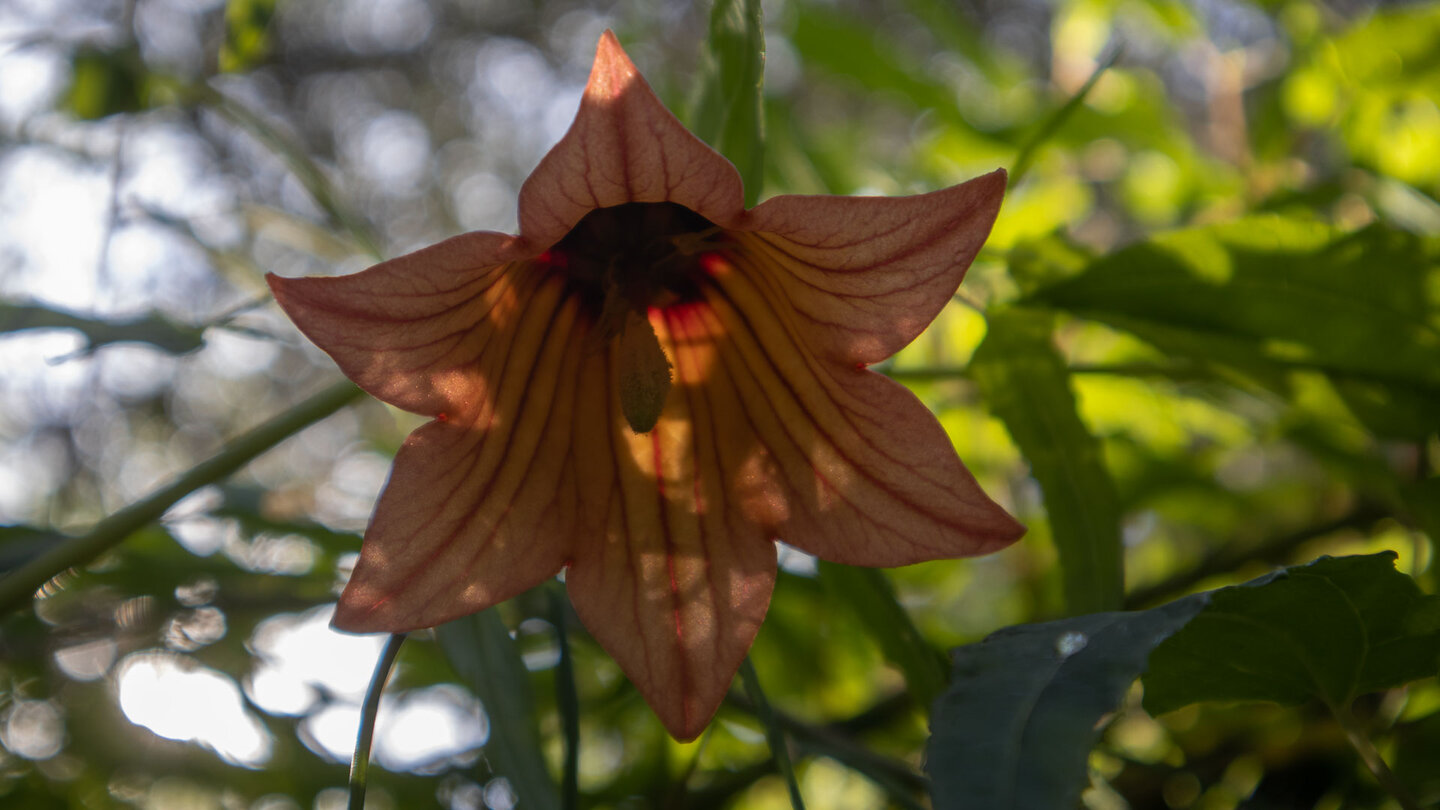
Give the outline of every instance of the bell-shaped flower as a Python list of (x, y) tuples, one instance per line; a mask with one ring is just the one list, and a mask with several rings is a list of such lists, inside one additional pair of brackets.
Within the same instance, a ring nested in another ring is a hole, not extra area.
[(397, 632), (437, 625), (510, 598), (561, 572), (579, 618), (628, 675), (675, 738), (693, 739), (717, 710), (766, 613), (776, 575), (777, 539), (829, 561), (860, 566), (892, 566), (992, 552), (1016, 540), (1024, 529), (981, 491), (934, 417), (906, 388), (869, 369), (915, 339), (949, 301), (996, 218), (1006, 181), (1001, 170), (935, 193), (901, 198), (778, 196), (746, 211), (737, 171), (671, 116), (607, 31), (572, 128), (541, 161), (518, 194), (519, 235), (471, 232), (345, 277), (269, 279), (276, 299), (304, 334), (332, 356), (344, 373), (381, 401), (434, 419), (412, 433), (399, 451), (333, 620), (340, 630)]

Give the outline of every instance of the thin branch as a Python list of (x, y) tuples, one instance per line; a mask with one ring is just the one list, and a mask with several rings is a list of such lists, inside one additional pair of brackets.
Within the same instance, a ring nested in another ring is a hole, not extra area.
[(1422, 810), (1422, 806), (1390, 769), (1378, 751), (1348, 709), (1331, 706), (1331, 711), (1345, 732), (1346, 738), (1384, 790), (1386, 790), (1404, 810)]
[[(909, 704), (893, 698), (888, 698), (852, 717), (826, 725), (812, 724), (772, 708), (772, 714), (777, 724), (790, 734), (798, 747), (818, 755), (826, 756), (866, 776), (888, 791), (892, 800), (906, 807), (918, 806), (911, 795), (928, 793), (929, 781), (908, 763), (878, 753), (857, 741), (846, 731), (857, 726), (874, 727), (879, 716), (898, 717)], [(759, 708), (742, 694), (731, 692), (725, 700), (728, 706), (758, 717)]]
[(757, 715), (765, 727), (768, 741), (776, 767), (788, 786), (792, 810), (804, 810), (804, 805), (797, 782), (784, 733), (764, 693), (752, 662), (748, 656), (742, 662), (740, 669), (741, 681), (746, 694), (755, 707)]
[(1058, 132), (1064, 124), (1083, 102), (1100, 78), (1118, 59), (1123, 51), (1122, 47), (1117, 46), (1103, 59), (1099, 62), (1091, 75), (1078, 91), (1050, 116), (1037, 131), (1020, 149), (1010, 171), (1009, 188), (1015, 188), (1028, 171), (1040, 147)]
[(161, 517), (171, 506), (198, 489), (226, 478), (285, 439), (355, 401), (362, 392), (350, 382), (341, 382), (328, 388), (284, 413), (231, 441), (216, 455), (192, 468), (170, 485), (100, 521), (86, 534), (63, 541), (26, 562), (0, 579), (0, 614), (21, 607), (49, 580), (68, 569), (88, 563), (138, 530)]

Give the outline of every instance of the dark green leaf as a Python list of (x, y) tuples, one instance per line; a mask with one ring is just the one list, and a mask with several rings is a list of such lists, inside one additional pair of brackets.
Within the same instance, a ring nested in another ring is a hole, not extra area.
[(1440, 429), (1440, 396), (1433, 390), (1412, 387), (1332, 374), (1337, 394), (1341, 397), (1352, 414), (1368, 429), (1380, 438), (1422, 441)]
[(1044, 624), (1007, 627), (984, 641), (955, 650), (951, 687), (934, 706), (926, 768), (933, 780), (933, 797), (935, 809), (974, 808), (997, 810), (1075, 807), (1086, 782), (1086, 760), (1099, 735), (1101, 718), (1119, 705), (1129, 687), (1144, 668), (1154, 646), (1190, 621), (1205, 605), (1204, 594), (1143, 612), (1090, 614)]
[(21, 525), (2, 525), (0, 529), (0, 573), (17, 567), (24, 562), (36, 556), (51, 544), (63, 541), (64, 538), (54, 531), (35, 526)]
[(508, 778), (523, 806), (553, 810), (559, 806), (554, 782), (547, 769), (541, 749), (528, 671), (506, 626), (496, 609), (492, 608), (439, 626), (436, 630), (437, 638), (455, 670), (481, 701), (489, 719), (489, 737), (484, 749), (494, 773)]
[(1267, 700), (1293, 704), (1317, 695), (1339, 709), (1357, 694), (1402, 684), (1435, 673), (1440, 653), (1440, 598), (1422, 595), (1412, 580), (1394, 570), (1394, 553), (1325, 559), (1272, 574), (1243, 585), (1194, 595), (1145, 612), (1092, 614), (1044, 624), (1009, 627), (955, 652), (951, 686), (934, 707), (927, 768), (933, 779), (935, 808), (1073, 808), (1085, 783), (1085, 761), (1100, 732), (1100, 719), (1118, 706), (1132, 681), (1143, 674), (1146, 710), (1158, 714), (1203, 700)]
[(832, 595), (852, 609), (871, 637), (879, 646), (886, 660), (899, 669), (905, 677), (908, 690), (919, 704), (930, 705), (939, 695), (946, 685), (944, 657), (925, 640), (905, 609), (897, 601), (893, 587), (882, 571), (819, 561), (820, 578)]
[(976, 351), (969, 370), (992, 410), (1005, 424), (1043, 490), (1050, 528), (1058, 551), (1067, 605), (1071, 613), (1099, 612), (1120, 606), (1123, 595), (1122, 548), (1118, 496), (1100, 456), (1100, 446), (1079, 418), (1065, 362), (1051, 341), (1052, 319), (1039, 313), (1011, 310), (992, 314), (985, 339)]
[(763, 80), (765, 49), (761, 3), (757, 0), (715, 0), (711, 13), (709, 34), (700, 88), (691, 119), (693, 131), (733, 162), (739, 171), (745, 188), (746, 206), (752, 206), (758, 201), (764, 171)]
[(1145, 679), (1145, 709), (1156, 715), (1202, 701), (1268, 701), (1291, 705), (1317, 697), (1336, 711), (1344, 711), (1353, 697), (1435, 674), (1440, 662), (1440, 599), (1422, 594), (1413, 581), (1394, 569), (1395, 553), (1387, 552), (1368, 556), (1325, 558), (1244, 585), (1214, 592), (1207, 609), (1153, 652)]
[(1440, 476), (1433, 476), (1406, 488), (1403, 495), (1420, 529), (1429, 535), (1432, 547), (1440, 547)]

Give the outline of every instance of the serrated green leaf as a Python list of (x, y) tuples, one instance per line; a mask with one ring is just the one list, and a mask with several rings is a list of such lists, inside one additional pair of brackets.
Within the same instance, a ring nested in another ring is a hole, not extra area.
[(849, 606), (881, 650), (886, 660), (899, 669), (904, 676), (908, 690), (920, 704), (930, 705), (940, 694), (947, 684), (944, 657), (925, 640), (905, 609), (897, 602), (893, 587), (882, 571), (819, 561), (819, 577), (832, 595)]
[(1394, 570), (1394, 552), (1373, 555), (1322, 559), (1247, 584), (1214, 592), (1205, 611), (1155, 649), (1145, 679), (1145, 710), (1157, 715), (1201, 701), (1266, 701), (1293, 705), (1316, 697), (1336, 711), (1344, 711), (1356, 696), (1436, 674), (1440, 661), (1440, 599), (1422, 594), (1412, 579)]
[(489, 719), (489, 737), (483, 750), (494, 772), (509, 780), (519, 801), (526, 806), (551, 810), (560, 807), (554, 782), (548, 771), (542, 752), (528, 671), (504, 622), (495, 607), (436, 627), (437, 639), (456, 672), (480, 700)]
[(934, 707), (927, 760), (936, 810), (976, 807), (1005, 809), (1074, 807), (1086, 782), (1086, 758), (1099, 736), (1102, 716), (1118, 707), (1132, 680), (1143, 676), (1146, 711), (1161, 713), (1204, 700), (1265, 700), (1293, 704), (1317, 695), (1339, 711), (1356, 695), (1401, 684), (1434, 674), (1440, 657), (1440, 598), (1422, 595), (1412, 580), (1394, 570), (1394, 552), (1319, 560), (1262, 577), (1244, 585), (1193, 595), (1148, 611), (1098, 614), (1003, 629), (980, 643), (956, 649), (950, 687)]
[(1123, 568), (1120, 511), (1115, 487), (1101, 459), (1099, 445), (1079, 417), (1065, 362), (1051, 340), (1053, 321), (1048, 315), (1018, 309), (991, 314), (986, 337), (971, 361), (970, 372), (994, 414), (1003, 421), (1043, 491), (1050, 528), (1058, 552), (1067, 607), (1070, 613), (1089, 613), (1117, 608), (1123, 600)]
[(764, 173), (763, 77), (765, 49), (761, 3), (757, 0), (715, 0), (710, 17), (710, 28), (699, 91), (691, 117), (691, 130), (734, 163), (740, 173), (745, 191), (746, 206), (752, 206), (758, 201)]
[(1049, 623), (1005, 628), (977, 644), (956, 649), (950, 688), (934, 706), (926, 768), (933, 780), (933, 799), (936, 810), (963, 808), (1010, 810), (1075, 807), (1087, 781), (1086, 760), (1101, 732), (1100, 718), (1117, 707), (1158, 643), (1185, 625), (1205, 606), (1205, 595), (1198, 595), (1145, 612), (1092, 614)]

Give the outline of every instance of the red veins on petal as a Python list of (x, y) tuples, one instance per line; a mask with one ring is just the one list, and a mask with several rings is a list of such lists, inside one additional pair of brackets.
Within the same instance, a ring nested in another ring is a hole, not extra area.
[[(356, 382), (386, 403), (435, 418), (405, 441), (370, 523), (358, 563), (337, 607), (335, 626), (354, 631), (400, 631), (430, 626), (494, 605), (568, 568), (566, 585), (579, 616), (678, 739), (698, 736), (718, 707), (768, 608), (776, 571), (776, 538), (831, 561), (882, 566), (988, 553), (1016, 540), (1024, 529), (981, 491), (934, 418), (907, 389), (867, 369), (912, 341), (947, 303), (990, 230), (1005, 187), (1003, 171), (930, 194), (899, 198), (777, 196), (747, 212), (736, 170), (670, 116), (609, 32), (603, 35), (575, 123), (520, 189), (520, 235), (469, 233), (343, 278), (268, 279), (283, 310)], [(649, 405), (619, 381), (666, 364), (672, 380)], [(645, 352), (621, 352), (625, 331)]]

